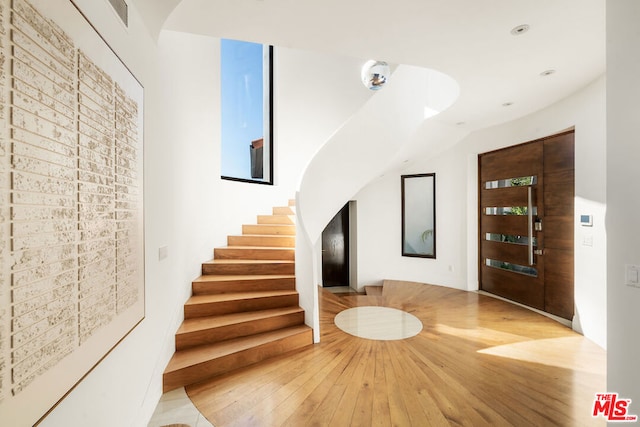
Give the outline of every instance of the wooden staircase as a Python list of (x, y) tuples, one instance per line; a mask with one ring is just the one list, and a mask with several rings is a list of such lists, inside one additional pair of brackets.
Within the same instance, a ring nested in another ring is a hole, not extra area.
[(241, 236), (228, 236), (228, 246), (214, 249), (214, 259), (202, 264), (202, 275), (192, 282), (192, 297), (184, 304), (184, 321), (175, 335), (176, 351), (165, 370), (163, 377), (164, 392), (210, 378), (313, 343), (312, 329), (304, 324), (304, 312), (298, 305), (298, 294), (295, 289), (295, 241), (294, 202), (289, 200), (289, 207), (273, 207), (273, 215), (258, 215), (257, 224), (243, 225)]

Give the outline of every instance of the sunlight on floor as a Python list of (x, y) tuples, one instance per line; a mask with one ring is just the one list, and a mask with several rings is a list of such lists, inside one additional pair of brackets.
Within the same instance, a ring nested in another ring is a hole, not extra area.
[(441, 324), (437, 324), (434, 329), (437, 333), (446, 334), (459, 337), (479, 343), (492, 346), (478, 351), (478, 353), (502, 357), (561, 368), (580, 371), (588, 373), (602, 375), (606, 375), (606, 351), (582, 336), (577, 334), (563, 337), (533, 340), (516, 334), (499, 331), (487, 328), (476, 327), (472, 328), (457, 328)]
[(565, 337), (535, 340), (497, 346), (478, 351), (479, 353), (486, 354), (567, 369), (605, 376), (606, 370), (606, 351), (581, 336), (572, 337)]
[(515, 334), (482, 327), (458, 328), (442, 324), (438, 324), (434, 326), (435, 333), (445, 334), (462, 338), (471, 341), (480, 343), (486, 345), (498, 345), (528, 340), (528, 338)]

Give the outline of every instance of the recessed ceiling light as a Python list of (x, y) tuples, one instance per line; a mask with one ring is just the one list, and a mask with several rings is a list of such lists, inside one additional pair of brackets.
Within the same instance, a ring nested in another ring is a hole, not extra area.
[(540, 73), (540, 77), (541, 76), (545, 77), (555, 73), (557, 71), (553, 69), (548, 69), (550, 70), (546, 70)]
[(523, 24), (515, 27), (511, 30), (511, 34), (514, 35), (514, 36), (523, 34), (527, 32), (530, 28), (530, 26), (526, 24)]
[(467, 123), (463, 121), (461, 121), (456, 123), (457, 126), (461, 126)]
[(513, 102), (506, 102), (501, 105), (504, 107), (508, 107), (513, 105)]

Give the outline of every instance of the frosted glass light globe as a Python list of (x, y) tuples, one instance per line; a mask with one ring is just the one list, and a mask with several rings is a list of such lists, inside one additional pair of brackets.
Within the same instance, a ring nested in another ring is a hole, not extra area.
[(387, 83), (390, 72), (390, 67), (385, 61), (375, 61), (371, 60), (363, 65), (361, 77), (363, 83), (369, 90), (379, 90)]

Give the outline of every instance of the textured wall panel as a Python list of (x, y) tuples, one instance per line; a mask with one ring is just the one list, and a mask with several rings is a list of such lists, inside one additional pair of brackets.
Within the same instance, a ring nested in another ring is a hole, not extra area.
[(142, 209), (138, 204), (138, 198), (130, 196), (139, 196), (140, 190), (137, 185), (139, 181), (137, 167), (140, 148), (137, 128), (138, 106), (133, 100), (127, 97), (125, 92), (116, 83), (116, 114), (115, 118), (116, 138), (116, 217), (118, 233), (116, 237), (117, 257), (117, 311), (122, 312), (137, 302), (140, 296), (137, 291), (135, 276), (139, 276), (139, 269), (142, 264), (140, 259), (136, 255), (132, 237), (137, 234), (137, 213)]
[(9, 366), (10, 304), (8, 264), (9, 250), (9, 213), (8, 209), (9, 203), (9, 181), (10, 159), (8, 155), (9, 131), (6, 121), (8, 106), (7, 102), (9, 89), (8, 82), (9, 69), (8, 64), (9, 53), (8, 48), (7, 24), (8, 8), (4, 3), (0, 3), (0, 404), (7, 397), (10, 386), (8, 370)]
[[(40, 16), (25, 2), (17, 0), (13, 2), (11, 38), (14, 42), (12, 60), (14, 80), (10, 122), (12, 127), (37, 136), (42, 144), (30, 145), (18, 142), (12, 143), (12, 193), (17, 196), (12, 200), (11, 211), (12, 230), (11, 239), (13, 253), (19, 257), (22, 251), (67, 245), (76, 241), (76, 232), (73, 222), (76, 218), (75, 208), (71, 206), (21, 204), (20, 201), (45, 190), (49, 194), (60, 195), (59, 189), (71, 197), (75, 180), (75, 168), (73, 164), (59, 164), (57, 157), (50, 159), (46, 147), (57, 142), (46, 139), (51, 135), (60, 135), (69, 144), (73, 143), (75, 120), (64, 114), (75, 108), (73, 85), (73, 45), (51, 23)], [(60, 259), (31, 268), (21, 269), (14, 267), (12, 275), (12, 366), (13, 394), (18, 393), (48, 366), (52, 366), (73, 350), (77, 337), (77, 330), (69, 319), (61, 319), (56, 316), (61, 309), (69, 311), (75, 302), (77, 292), (73, 276), (77, 268), (73, 252), (65, 259)], [(19, 91), (27, 84), (38, 89), (39, 93), (60, 101), (66, 107), (60, 114), (53, 105), (42, 103), (39, 95)], [(43, 318), (54, 319), (47, 328), (35, 327), (28, 322)], [(37, 292), (29, 292), (39, 288), (33, 284), (50, 282), (57, 283), (62, 280), (61, 286), (45, 288)], [(61, 185), (41, 185), (42, 181)], [(25, 182), (24, 176), (33, 178)]]
[[(113, 217), (104, 217), (108, 213), (114, 211), (115, 206), (114, 183), (114, 132), (113, 119), (115, 108), (113, 100), (114, 84), (111, 78), (94, 64), (87, 56), (80, 52), (78, 61), (79, 75), (78, 81), (80, 134), (83, 138), (78, 148), (78, 168), (83, 174), (78, 184), (82, 186), (78, 193), (79, 224), (81, 247), (79, 251), (79, 324), (80, 344), (84, 343), (97, 330), (110, 322), (116, 316), (115, 303), (116, 277), (115, 263), (116, 249), (113, 242), (115, 235), (115, 223)], [(92, 185), (97, 177), (106, 184), (93, 192), (95, 188), (84, 184)]]
[[(6, 49), (8, 44), (6, 40), (7, 27), (6, 20), (6, 10), (4, 5), (0, 3), (0, 120), (4, 125), (7, 114), (8, 106), (7, 100), (8, 98), (8, 77), (9, 72), (8, 63), (9, 51)], [(7, 131), (7, 127), (5, 126), (0, 133), (0, 156), (5, 156), (7, 152), (8, 136)], [(7, 169), (0, 169), (1, 172)]]
[(59, 399), (144, 316), (144, 287), (142, 225), (142, 87), (68, 0), (32, 0), (35, 7), (25, 0), (0, 0), (0, 418), (14, 421), (16, 425), (32, 425)]
[(13, 8), (12, 12), (13, 24), (20, 32), (28, 34), (33, 42), (44, 49), (55, 57), (59, 62), (70, 70), (75, 69), (75, 49), (73, 41), (64, 33), (61, 28), (49, 19), (45, 18), (34, 8), (27, 2), (23, 0), (14, 0), (12, 3)]

